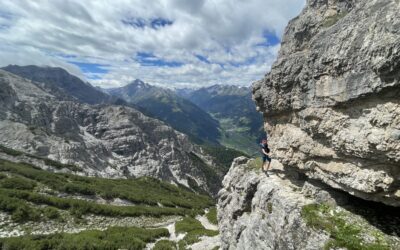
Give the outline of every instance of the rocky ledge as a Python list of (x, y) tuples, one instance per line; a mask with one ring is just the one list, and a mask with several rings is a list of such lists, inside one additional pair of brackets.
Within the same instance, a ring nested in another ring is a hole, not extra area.
[(270, 135), (270, 144), (274, 157), (280, 160), (285, 167), (294, 168), (312, 178), (361, 198), (380, 202), (394, 206), (400, 206), (400, 35), (400, 2), (396, 0), (308, 0), (305, 8), (300, 16), (291, 21), (286, 29), (278, 58), (269, 74), (263, 79), (254, 84), (253, 97), (264, 116), (266, 130)]
[(282, 167), (277, 161), (273, 162), (273, 170), (268, 176), (261, 172), (255, 160), (250, 160), (241, 156), (234, 161), (229, 172), (224, 178), (223, 187), (219, 192), (218, 209), (218, 218), (222, 249), (280, 249), (284, 250), (293, 249), (399, 249), (400, 245), (400, 216), (394, 207), (385, 208), (382, 204), (374, 202), (366, 202), (340, 191), (335, 190), (308, 179), (303, 175), (293, 172), (285, 172)]

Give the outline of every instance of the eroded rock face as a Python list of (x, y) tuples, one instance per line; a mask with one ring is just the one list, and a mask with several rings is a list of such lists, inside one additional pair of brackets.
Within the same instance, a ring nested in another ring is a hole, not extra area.
[(149, 176), (184, 185), (189, 187), (189, 181), (197, 183), (201, 188), (215, 194), (219, 188), (219, 182), (208, 186), (206, 174), (197, 164), (193, 157), (202, 159), (212, 166), (212, 162), (207, 155), (203, 154), (200, 148), (194, 145), (189, 141), (187, 136), (174, 130), (160, 121), (147, 117), (135, 109), (123, 106), (101, 105), (93, 106), (71, 101), (62, 101), (30, 81), (7, 72), (0, 69), (0, 144), (14, 149), (59, 161), (63, 163), (81, 166), (85, 174), (109, 178), (122, 177), (136, 177)]
[(296, 168), (310, 177), (364, 199), (372, 200), (395, 206), (400, 206), (400, 39), (400, 2), (396, 0), (373, 0), (369, 1), (355, 0), (309, 0), (300, 16), (291, 21), (286, 29), (278, 59), (267, 76), (253, 85), (253, 98), (264, 115), (265, 127), (269, 134), (273, 157), (280, 160), (286, 167)]
[[(285, 171), (277, 161), (273, 161), (272, 170), (268, 176), (261, 172), (259, 166), (256, 167), (255, 161), (240, 156), (233, 163), (230, 170), (223, 180), (223, 186), (218, 195), (218, 222), (222, 249), (275, 250), (300, 250), (339, 249), (332, 245), (332, 242), (340, 238), (339, 234), (346, 234), (347, 239), (360, 239), (364, 246), (376, 243), (381, 245), (374, 245), (378, 249), (398, 249), (400, 245), (400, 239), (397, 235), (400, 231), (398, 225), (400, 218), (397, 212), (397, 208), (391, 207), (391, 211), (382, 209), (387, 206), (380, 203), (368, 202), (360, 206), (360, 199), (298, 175)], [(305, 208), (322, 206), (328, 210), (325, 215), (330, 219), (326, 220), (313, 215), (310, 222), (305, 211)], [(330, 232), (328, 228), (345, 228), (339, 224), (339, 219), (348, 225), (345, 226), (357, 228), (357, 235), (351, 235), (350, 231), (335, 233)], [(351, 245), (350, 241), (342, 243), (340, 249), (350, 249)], [(388, 230), (383, 227), (387, 225), (393, 223), (394, 227)], [(381, 208), (373, 208), (372, 203), (378, 204)]]
[(248, 159), (243, 157), (236, 159), (227, 175), (225, 177), (223, 183), (223, 189), (219, 191), (218, 212), (218, 218), (222, 244), (222, 249), (322, 249), (325, 243), (329, 239), (328, 235), (315, 232), (308, 228), (300, 215), (301, 207), (306, 204), (311, 203), (312, 199), (307, 199), (297, 191), (293, 191), (293, 187), (290, 183), (275, 176), (266, 177), (265, 175), (249, 169), (247, 165)]

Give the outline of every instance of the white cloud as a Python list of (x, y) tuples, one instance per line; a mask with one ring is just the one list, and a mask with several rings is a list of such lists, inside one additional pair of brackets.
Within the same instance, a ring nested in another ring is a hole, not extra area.
[[(157, 1), (123, 0), (108, 1), (104, 0), (79, 1), (75, 0), (66, 1), (60, 0), (45, 1), (3, 0), (0, 9), (0, 65), (15, 64), (25, 65), (30, 64), (60, 66), (82, 77), (82, 72), (71, 61), (106, 65), (107, 73), (92, 72), (81, 68), (93, 84), (108, 87), (120, 86), (134, 79), (139, 78), (151, 83), (167, 86), (200, 86), (221, 83), (248, 85), (253, 81), (262, 77), (270, 67), (277, 54), (278, 45), (270, 46), (255, 46), (265, 42), (265, 33), (281, 36), (288, 21), (299, 13), (306, 0), (196, 0), (192, 1), (182, 0), (161, 0)], [(157, 58), (153, 66), (149, 66), (145, 57), (141, 62), (137, 57), (137, 53), (153, 54)], [(164, 62), (169, 63), (175, 67), (166, 67)]]

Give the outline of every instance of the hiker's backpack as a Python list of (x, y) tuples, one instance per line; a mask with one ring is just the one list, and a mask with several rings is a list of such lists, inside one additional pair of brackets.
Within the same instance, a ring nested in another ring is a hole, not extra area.
[(270, 153), (270, 150), (267, 143), (267, 145), (262, 145), (264, 144), (260, 143), (261, 151), (263, 154), (262, 149), (263, 147), (267, 153)]

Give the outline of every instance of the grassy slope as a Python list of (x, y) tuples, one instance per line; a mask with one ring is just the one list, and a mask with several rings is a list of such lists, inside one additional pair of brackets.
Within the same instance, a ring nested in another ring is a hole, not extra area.
[[(169, 215), (194, 216), (215, 203), (209, 196), (196, 194), (183, 187), (179, 187), (151, 178), (125, 179), (107, 179), (91, 177), (85, 177), (68, 174), (54, 173), (42, 170), (30, 164), (12, 162), (0, 159), (0, 210), (9, 214), (14, 222), (21, 223), (28, 221), (45, 221), (52, 220), (62, 223), (72, 218), (82, 219), (82, 215), (89, 214), (116, 217), (129, 217), (144, 216), (157, 217)], [(146, 229), (131, 227), (124, 228), (114, 227), (103, 231), (89, 230), (74, 234), (60, 233), (48, 235), (30, 235), (0, 239), (0, 249), (7, 249), (139, 249), (143, 249), (146, 243), (151, 242), (161, 237), (169, 235), (167, 229)], [(118, 198), (132, 202), (131, 206), (120, 206), (100, 204), (90, 200), (84, 200), (71, 198), (72, 195), (84, 195), (88, 197), (100, 197), (107, 200)], [(0, 151), (15, 156), (20, 156), (25, 153), (2, 147)], [(72, 168), (74, 167), (60, 164), (59, 168)]]
[(217, 211), (216, 207), (212, 207), (214, 208), (211, 208), (209, 212), (206, 215), (206, 216), (210, 223), (211, 223), (215, 225), (219, 224), (218, 223), (217, 216)]
[(169, 236), (168, 229), (151, 229), (133, 228), (116, 227), (112, 228), (108, 228), (106, 231), (90, 230), (73, 234), (68, 234), (64, 233), (39, 236), (25, 236), (0, 239), (0, 249), (16, 250), (27, 249), (25, 250), (59, 249), (105, 249), (109, 250), (124, 249), (143, 249), (148, 242), (152, 242), (161, 237)]
[(200, 221), (197, 220), (193, 218), (187, 217), (184, 218), (184, 219), (180, 221), (175, 224), (175, 229), (177, 233), (187, 233), (184, 238), (180, 241), (178, 242), (180, 249), (186, 249), (187, 246), (197, 242), (200, 241), (200, 237), (203, 236), (214, 236), (218, 235), (218, 231), (208, 230), (203, 227)]
[(307, 225), (317, 230), (322, 230), (326, 232), (330, 235), (330, 239), (323, 248), (327, 250), (332, 249), (344, 248), (351, 250), (384, 250), (395, 249), (395, 246), (391, 246), (391, 242), (378, 230), (353, 216), (352, 214), (345, 211), (338, 211), (333, 207), (326, 204), (310, 204), (303, 207), (301, 211), (301, 217), (305, 220)]
[[(127, 179), (117, 179), (119, 180), (75, 176), (70, 174), (57, 174), (38, 169), (31, 165), (0, 160), (0, 206), (0, 210), (10, 213), (15, 221), (28, 220), (41, 220), (49, 217), (44, 209), (35, 205), (44, 205), (48, 208), (68, 210), (72, 215), (78, 216), (85, 214), (95, 214), (109, 216), (138, 216), (142, 215), (156, 217), (166, 215), (192, 215), (201, 212), (204, 208), (212, 206), (213, 202), (210, 197), (196, 194), (179, 187), (151, 178)], [(121, 198), (132, 202), (136, 205), (128, 206), (121, 206), (105, 205), (83, 200), (57, 197), (56, 193), (66, 193), (72, 195), (82, 195), (99, 196), (105, 199)]]

